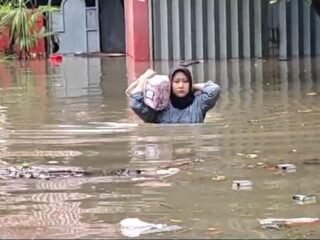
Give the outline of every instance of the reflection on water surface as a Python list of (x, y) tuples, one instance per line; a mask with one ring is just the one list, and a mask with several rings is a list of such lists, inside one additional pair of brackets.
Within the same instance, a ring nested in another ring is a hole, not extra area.
[[(123, 58), (108, 59), (90, 58), (66, 58), (61, 66), (54, 66), (42, 61), (33, 61), (24, 64), (0, 65), (0, 165), (19, 164), (27, 161), (33, 164), (51, 164), (79, 166), (85, 168), (151, 168), (170, 161), (184, 161), (203, 159), (193, 165), (184, 167), (179, 173), (166, 179), (167, 184), (160, 187), (145, 186), (126, 181), (111, 182), (100, 178), (92, 179), (79, 178), (48, 181), (29, 180), (1, 181), (0, 192), (0, 235), (6, 238), (121, 238), (117, 223), (125, 217), (137, 217), (149, 222), (178, 224), (184, 227), (183, 231), (152, 235), (156, 237), (227, 238), (315, 238), (320, 236), (318, 225), (296, 227), (279, 231), (262, 229), (258, 222), (259, 218), (278, 217), (319, 217), (317, 211), (319, 203), (297, 206), (292, 200), (293, 194), (320, 194), (318, 137), (320, 133), (320, 103), (319, 59), (304, 59), (281, 62), (271, 60), (215, 62), (206, 62), (192, 67), (192, 73), (197, 81), (214, 80), (222, 87), (221, 97), (215, 109), (208, 113), (206, 123), (199, 125), (163, 125), (143, 124), (128, 108), (128, 102), (123, 93), (129, 81), (143, 69), (143, 65), (137, 66)], [(281, 174), (262, 167), (266, 163), (294, 163), (298, 172)], [(247, 180), (253, 181), (253, 191), (235, 191), (231, 189), (232, 180)], [(167, 73), (172, 64), (167, 62), (155, 62), (156, 71)], [(225, 176), (225, 180), (217, 181), (211, 179), (216, 176)]]

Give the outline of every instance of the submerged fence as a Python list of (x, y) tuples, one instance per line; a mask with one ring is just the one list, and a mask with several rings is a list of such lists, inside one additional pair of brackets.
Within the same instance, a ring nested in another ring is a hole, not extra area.
[(307, 56), (320, 55), (320, 19), (311, 6), (302, 0), (281, 0), (271, 5), (268, 0), (151, 0), (153, 48), (153, 59), (158, 60), (203, 59), (254, 58), (261, 58), (275, 56), (284, 59), (293, 56)]

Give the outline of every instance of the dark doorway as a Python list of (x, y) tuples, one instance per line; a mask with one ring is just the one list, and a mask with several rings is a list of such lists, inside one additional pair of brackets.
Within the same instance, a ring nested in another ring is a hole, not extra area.
[(315, 9), (316, 13), (320, 16), (320, 1), (318, 0), (312, 0), (312, 2), (311, 6)]
[(125, 53), (125, 31), (124, 8), (124, 0), (100, 0), (99, 3), (100, 32), (101, 51), (107, 53)]

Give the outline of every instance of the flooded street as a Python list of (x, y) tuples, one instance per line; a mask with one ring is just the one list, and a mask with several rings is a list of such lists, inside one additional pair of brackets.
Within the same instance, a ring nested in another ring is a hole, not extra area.
[[(276, 218), (319, 217), (320, 173), (319, 141), (320, 129), (320, 59), (297, 59), (286, 62), (255, 60), (201, 63), (192, 67), (193, 77), (200, 82), (210, 79), (218, 83), (222, 89), (219, 102), (208, 114), (204, 124), (176, 125), (143, 124), (128, 107), (128, 101), (124, 92), (133, 73), (127, 66), (125, 58), (77, 58), (67, 57), (61, 65), (55, 66), (47, 62), (34, 60), (27, 63), (0, 64), (0, 166), (19, 165), (25, 162), (34, 165), (56, 165), (81, 167), (85, 169), (150, 168), (171, 162), (196, 161), (192, 164), (181, 167), (180, 172), (159, 182), (112, 181), (103, 177), (89, 178), (73, 178), (46, 180), (23, 179), (11, 180), (0, 180), (0, 238), (65, 238), (122, 238), (118, 223), (124, 218), (135, 217), (148, 222), (182, 226), (183, 230), (172, 232), (144, 235), (139, 236), (144, 238), (320, 238), (319, 224), (304, 225), (281, 229), (263, 229), (258, 220), (266, 218)], [(314, 194), (318, 196), (318, 203), (300, 205), (295, 203), (292, 198), (296, 194)], [(296, 166), (296, 172), (283, 173), (266, 166), (290, 162)], [(253, 182), (252, 190), (232, 190), (233, 180), (249, 180)], [(155, 70), (167, 74), (172, 63), (156, 61)]]

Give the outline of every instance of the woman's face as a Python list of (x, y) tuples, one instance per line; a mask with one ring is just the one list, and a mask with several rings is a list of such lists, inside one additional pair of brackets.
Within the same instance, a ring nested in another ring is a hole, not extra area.
[(185, 97), (189, 92), (190, 88), (190, 84), (186, 75), (182, 72), (178, 72), (174, 74), (172, 81), (172, 90), (173, 94), (174, 94), (178, 97)]

